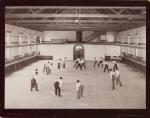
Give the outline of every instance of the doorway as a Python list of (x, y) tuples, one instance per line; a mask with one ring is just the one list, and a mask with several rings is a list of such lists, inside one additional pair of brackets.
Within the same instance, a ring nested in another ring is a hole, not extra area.
[(84, 57), (84, 48), (82, 44), (76, 44), (73, 48), (73, 60), (75, 60), (79, 57)]

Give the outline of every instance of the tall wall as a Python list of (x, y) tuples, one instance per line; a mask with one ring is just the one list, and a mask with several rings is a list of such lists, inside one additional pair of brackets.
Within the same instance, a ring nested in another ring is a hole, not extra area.
[[(143, 27), (136, 28), (120, 32), (118, 32), (118, 36), (117, 40), (121, 42), (125, 42), (128, 43), (128, 42), (132, 43), (137, 44), (137, 37), (138, 39), (138, 43), (140, 43), (145, 44), (146, 47), (146, 27), (147, 26), (143, 26)], [(128, 54), (132, 54), (133, 56), (137, 56), (142, 57), (146, 62), (146, 48), (140, 48), (128, 47), (122, 46), (121, 51), (122, 52), (124, 52)], [(128, 39), (130, 35), (130, 42)]]
[[(45, 55), (53, 56), (54, 60), (56, 59), (57, 61), (57, 59), (67, 57), (68, 60), (72, 60), (73, 58), (73, 48), (75, 44), (62, 44), (64, 45), (58, 44), (42, 44), (38, 47), (40, 51), (41, 56), (42, 55), (43, 55), (47, 56)], [(110, 56), (120, 56), (120, 46), (108, 45), (97, 45), (87, 44), (83, 44), (84, 48), (84, 55), (87, 61), (88, 60), (93, 60), (94, 57), (102, 56), (103, 58), (105, 55)]]
[(76, 32), (74, 31), (44, 31), (43, 33), (44, 37), (44, 41), (51, 41), (53, 39), (69, 39), (71, 41), (75, 41), (76, 39)]
[[(69, 39), (71, 41), (76, 41), (76, 32), (74, 31), (44, 31), (43, 34), (44, 39), (42, 40), (47, 41), (51, 41), (53, 39)], [(93, 42), (99, 42), (99, 39), (103, 40), (107, 40), (107, 42), (114, 42), (116, 37), (116, 32), (107, 31), (105, 35), (104, 34), (99, 36), (100, 37), (97, 37), (90, 41)], [(85, 41), (85, 39), (94, 33), (96, 32), (92, 31), (83, 31), (82, 34), (82, 40)]]
[[(14, 56), (23, 55), (27, 53), (31, 53), (37, 50), (37, 49), (36, 45), (28, 45), (26, 44), (30, 44), (34, 42), (36, 41), (34, 40), (38, 37), (36, 36), (39, 36), (41, 41), (43, 37), (43, 33), (41, 32), (29, 29), (20, 27), (7, 24), (5, 24), (5, 40), (6, 44), (5, 51), (5, 58), (13, 58)], [(15, 47), (11, 47), (9, 46), (14, 44), (17, 45), (23, 45), (25, 46)]]
[(116, 36), (116, 32), (108, 31), (106, 34), (107, 43), (108, 42), (115, 42)]
[(146, 45), (146, 26), (144, 26), (142, 27), (136, 28), (124, 31), (120, 32), (118, 32), (118, 36), (117, 40), (121, 42), (127, 42), (128, 35), (130, 35), (131, 39), (130, 37), (130, 42), (136, 43), (136, 41), (134, 37), (135, 37), (137, 33), (139, 38), (138, 41), (140, 43), (145, 43)]

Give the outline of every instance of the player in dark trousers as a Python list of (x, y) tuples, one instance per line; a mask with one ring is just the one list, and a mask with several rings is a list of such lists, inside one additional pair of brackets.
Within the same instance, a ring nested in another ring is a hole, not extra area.
[(117, 68), (115, 71), (116, 77), (116, 85), (118, 85), (119, 84), (121, 88), (123, 86), (120, 80), (120, 72)]
[(82, 69), (82, 64), (83, 62), (81, 58), (80, 58), (76, 67), (77, 70), (79, 66), (81, 71)]
[(50, 67), (50, 63), (48, 61), (47, 68), (47, 74), (51, 75), (50, 74), (51, 70)]
[(60, 64), (59, 62), (57, 68), (60, 69)]
[(97, 63), (98, 66), (98, 63), (96, 57), (94, 57), (94, 68)]
[(77, 96), (77, 98), (80, 99), (80, 97), (83, 97), (83, 93), (84, 87), (81, 83), (80, 85), (80, 81), (78, 79), (75, 86), (76, 86)]
[(115, 70), (113, 71), (118, 70), (118, 66), (116, 61), (114, 61), (114, 65), (113, 70)]
[(76, 62), (74, 66), (74, 68), (78, 65), (80, 58), (78, 58), (77, 57)]
[(108, 63), (105, 61), (103, 63), (104, 67), (105, 65), (104, 69), (104, 73), (106, 70), (106, 68), (109, 73)]
[(40, 91), (38, 89), (37, 79), (39, 78), (37, 78), (38, 72), (36, 69), (35, 75), (36, 76), (32, 77), (31, 82), (31, 92), (34, 87), (36, 91)]
[(103, 66), (103, 59), (104, 58), (100, 57), (100, 62), (99, 60), (98, 68), (102, 63), (102, 68)]
[(86, 71), (86, 62), (84, 57), (82, 57), (82, 68), (83, 66)]
[(66, 56), (63, 61), (63, 67), (65, 70), (66, 64)]
[(44, 64), (43, 71), (44, 74), (46, 71), (46, 64)]
[(60, 69), (61, 67), (62, 62), (61, 64), (62, 61), (61, 58), (59, 58), (58, 62), (57, 65), (58, 63), (57, 68)]
[(57, 95), (61, 97), (62, 95), (61, 94), (61, 90), (59, 84), (59, 82), (57, 80), (54, 84), (55, 90), (55, 95)]
[(31, 92), (34, 87), (36, 91), (40, 91), (38, 90), (38, 86), (35, 78), (32, 78), (31, 81)]
[(115, 73), (111, 68), (110, 71), (110, 78), (112, 82), (112, 90), (115, 90), (115, 80), (116, 78)]

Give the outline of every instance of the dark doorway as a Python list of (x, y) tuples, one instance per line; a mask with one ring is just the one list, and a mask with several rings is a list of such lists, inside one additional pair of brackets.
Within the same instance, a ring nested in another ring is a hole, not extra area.
[(76, 44), (73, 48), (73, 60), (75, 60), (79, 57), (84, 57), (84, 48), (82, 44)]

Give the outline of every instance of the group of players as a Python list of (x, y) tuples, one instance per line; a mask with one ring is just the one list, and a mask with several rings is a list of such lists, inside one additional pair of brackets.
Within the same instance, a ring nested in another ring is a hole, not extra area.
[(78, 57), (76, 60), (76, 62), (74, 66), (73, 67), (77, 69), (80, 67), (80, 69), (81, 71), (83, 67), (86, 71), (86, 62), (84, 58), (85, 57)]
[[(118, 68), (118, 65), (116, 60), (113, 61), (113, 67), (111, 68), (110, 69), (107, 61), (104, 61), (106, 60), (102, 57), (98, 57), (98, 60), (95, 56), (94, 58), (94, 62), (93, 65), (95, 68), (97, 64), (97, 67), (104, 67), (104, 72), (106, 72), (106, 69), (110, 75), (110, 77), (112, 81), (112, 90), (115, 90), (115, 85), (118, 85), (119, 84), (121, 88), (123, 86), (120, 79), (120, 72)], [(78, 57), (76, 60), (74, 67), (74, 68), (78, 69), (80, 66), (80, 70), (82, 70), (83, 67), (86, 71), (86, 62), (84, 58), (82, 57)]]
[[(113, 67), (112, 69), (108, 67), (108, 64), (103, 57), (99, 57), (98, 61), (95, 56), (94, 58), (94, 62), (93, 65), (95, 68), (97, 64), (97, 67), (104, 67), (104, 73), (107, 70), (110, 76), (110, 78), (112, 82), (112, 90), (115, 90), (115, 85), (118, 85), (119, 84), (121, 88), (123, 86), (120, 80), (120, 72), (118, 68), (117, 62), (114, 59), (113, 63)], [(86, 71), (86, 63), (85, 58), (81, 57), (80, 57), (78, 59), (77, 57), (74, 67), (74, 68), (78, 69), (79, 67), (81, 71), (83, 67)], [(31, 92), (34, 87), (36, 91), (39, 91), (38, 86), (38, 80), (37, 82), (38, 74), (38, 68), (37, 70), (36, 68), (34, 77), (32, 77), (31, 82)], [(62, 96), (61, 93), (62, 81), (62, 77), (60, 77), (60, 79), (54, 82), (55, 91), (55, 95)], [(52, 74), (51, 73), (52, 68), (53, 64), (54, 63), (47, 62), (49, 63), (44, 64), (43, 69), (43, 73), (46, 73), (48, 75)], [(77, 81), (76, 85), (77, 93), (78, 98), (79, 98), (83, 96), (83, 90), (84, 86), (82, 84), (81, 87), (78, 79)], [(57, 69), (60, 69), (61, 67), (65, 69), (66, 65), (66, 56), (64, 60), (63, 60), (60, 58), (57, 64)]]
[(99, 58), (99, 62), (96, 58), (95, 56), (94, 59), (94, 67), (95, 67), (97, 63), (98, 68), (101, 64), (103, 68), (104, 66), (104, 72), (107, 70), (110, 76), (110, 78), (112, 82), (112, 90), (115, 90), (116, 86), (115, 88), (115, 85), (120, 85), (121, 88), (123, 85), (120, 79), (120, 73), (117, 62), (115, 59), (113, 62), (113, 66), (111, 69), (108, 65), (108, 62), (104, 59), (101, 57)]

